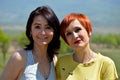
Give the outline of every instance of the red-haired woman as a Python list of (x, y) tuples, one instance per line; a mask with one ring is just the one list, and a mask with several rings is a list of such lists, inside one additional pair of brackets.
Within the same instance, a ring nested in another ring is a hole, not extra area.
[(91, 23), (89, 19), (86, 15), (77, 13), (71, 13), (65, 17), (61, 23), (60, 29), (61, 31), (61, 35), (65, 42), (74, 50), (73, 54), (67, 55), (60, 58), (58, 60), (56, 67), (57, 80), (114, 80), (118, 79), (118, 77), (115, 65), (113, 61), (109, 58), (99, 53), (94, 52), (90, 47), (90, 43), (89, 43), (92, 31), (92, 27)]

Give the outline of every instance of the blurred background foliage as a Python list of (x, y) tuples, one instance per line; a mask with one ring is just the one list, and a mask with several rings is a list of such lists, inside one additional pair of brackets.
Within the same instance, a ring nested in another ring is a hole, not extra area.
[[(93, 49), (94, 50), (98, 52), (100, 52), (107, 56), (108, 56), (114, 60), (118, 71), (118, 75), (120, 76), (120, 69), (119, 65), (120, 59), (119, 61), (120, 57), (120, 34), (113, 34), (110, 33), (106, 34), (93, 34), (91, 37), (91, 41), (90, 39), (91, 45), (91, 46)], [(0, 76), (1, 74), (1, 73), (3, 70), (11, 54), (15, 52), (17, 49), (24, 48), (29, 42), (26, 36), (24, 30), (23, 32), (18, 34), (14, 33), (10, 34), (6, 34), (1, 28), (0, 30)], [(68, 54), (72, 52), (72, 49), (64, 42), (62, 38), (60, 38), (61, 42), (61, 46), (58, 57)]]
[[(11, 46), (14, 47), (14, 50), (21, 48), (24, 48), (29, 42), (26, 36), (25, 32), (21, 32), (20, 34), (12, 35), (14, 36), (8, 35), (1, 29), (0, 30), (0, 51), (3, 55), (4, 60), (7, 52), (9, 53), (9, 50)], [(91, 40), (90, 41), (92, 46), (94, 47), (113, 48), (120, 48), (120, 34), (113, 34), (109, 33), (107, 34), (94, 34), (91, 36)], [(60, 56), (68, 53), (72, 51), (70, 47), (64, 42), (62, 38), (60, 38), (61, 42), (61, 46), (59, 54)]]

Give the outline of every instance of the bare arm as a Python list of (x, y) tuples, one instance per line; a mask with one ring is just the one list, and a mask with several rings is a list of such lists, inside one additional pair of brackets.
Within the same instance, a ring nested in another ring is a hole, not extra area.
[(15, 52), (17, 53), (12, 54), (9, 60), (8, 61), (8, 62), (3, 72), (0, 80), (17, 80), (17, 79), (20, 75), (20, 74), (23, 69), (25, 64), (25, 60), (22, 54), (24, 53), (20, 54), (19, 52)]

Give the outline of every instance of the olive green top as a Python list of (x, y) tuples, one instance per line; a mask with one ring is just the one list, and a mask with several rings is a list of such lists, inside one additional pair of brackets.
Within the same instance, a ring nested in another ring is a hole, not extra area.
[(60, 58), (59, 58), (56, 66), (56, 70), (57, 80), (114, 80), (118, 78), (118, 77), (115, 65), (113, 61), (109, 58), (104, 56), (99, 53), (98, 53), (96, 58), (92, 62), (84, 64), (75, 62), (73, 59), (72, 54), (71, 55), (67, 55)]

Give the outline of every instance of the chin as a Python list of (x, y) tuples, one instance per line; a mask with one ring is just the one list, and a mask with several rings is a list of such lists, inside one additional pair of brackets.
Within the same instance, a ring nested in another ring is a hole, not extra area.
[(39, 45), (48, 45), (48, 43), (46, 42), (41, 42), (43, 43), (39, 43)]
[(85, 46), (81, 44), (72, 46), (74, 48), (80, 48)]

